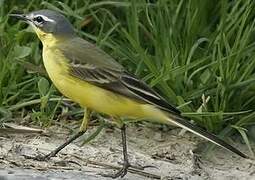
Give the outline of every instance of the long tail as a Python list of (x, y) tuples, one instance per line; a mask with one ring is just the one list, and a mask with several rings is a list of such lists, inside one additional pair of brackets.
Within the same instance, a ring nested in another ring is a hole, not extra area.
[(166, 119), (166, 120), (171, 123), (176, 125), (189, 131), (211, 142), (232, 152), (244, 158), (249, 158), (248, 156), (237, 149), (224, 141), (215, 135), (204, 130), (194, 125), (187, 120), (183, 118), (175, 116), (171, 117)]

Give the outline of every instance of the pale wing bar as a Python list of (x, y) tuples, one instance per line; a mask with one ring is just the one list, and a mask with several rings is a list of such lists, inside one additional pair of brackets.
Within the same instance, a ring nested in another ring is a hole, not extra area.
[(147, 85), (142, 81), (139, 80), (127, 73), (125, 73), (125, 74), (121, 76), (120, 80), (123, 85), (135, 94), (148, 103), (152, 104), (165, 111), (167, 111), (176, 115), (180, 115), (181, 113), (180, 111), (171, 105), (153, 90)]
[(73, 66), (72, 65), (70, 74), (78, 78), (89, 82), (94, 83), (101, 86), (103, 85), (107, 85), (110, 83), (115, 82), (118, 77), (117, 71), (115, 72), (113, 71), (96, 68), (86, 68), (82, 66), (73, 67), (75, 66)]

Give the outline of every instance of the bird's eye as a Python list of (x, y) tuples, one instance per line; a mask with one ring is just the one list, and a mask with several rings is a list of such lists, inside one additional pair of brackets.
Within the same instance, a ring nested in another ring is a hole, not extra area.
[(44, 22), (44, 19), (40, 16), (38, 16), (33, 19), (33, 20), (38, 23), (39, 23), (39, 24)]

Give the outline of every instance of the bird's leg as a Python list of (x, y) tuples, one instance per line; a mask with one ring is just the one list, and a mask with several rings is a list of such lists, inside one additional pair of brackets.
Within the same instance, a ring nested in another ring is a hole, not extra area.
[(126, 140), (126, 127), (124, 123), (121, 128), (122, 141), (123, 151), (123, 155), (124, 159), (123, 166), (116, 174), (101, 174), (102, 176), (114, 178), (120, 177), (124, 177), (127, 173), (127, 171), (130, 166), (128, 159), (127, 147)]
[(114, 175), (115, 177), (116, 178), (120, 176), (123, 177), (127, 174), (127, 171), (130, 166), (128, 159), (127, 147), (126, 138), (126, 127), (124, 123), (123, 126), (121, 128), (122, 141), (123, 151), (123, 156), (124, 160), (122, 169), (118, 170), (120, 171), (118, 172)]
[(84, 115), (82, 123), (78, 132), (72, 137), (55, 149), (48, 154), (44, 155), (38, 155), (34, 157), (26, 156), (27, 158), (34, 159), (40, 161), (44, 161), (50, 159), (52, 157), (56, 156), (56, 154), (72, 142), (76, 139), (83, 135), (86, 131), (88, 126), (88, 124), (90, 117), (91, 111), (88, 109), (86, 109), (84, 113)]

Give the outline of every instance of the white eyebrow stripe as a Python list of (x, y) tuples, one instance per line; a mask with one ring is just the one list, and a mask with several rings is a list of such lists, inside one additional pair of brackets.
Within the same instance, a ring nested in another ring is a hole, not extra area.
[(37, 18), (35, 17), (41, 16), (45, 21), (52, 22), (56, 22), (54, 20), (47, 17), (48, 16), (40, 15), (36, 15), (33, 17)]

